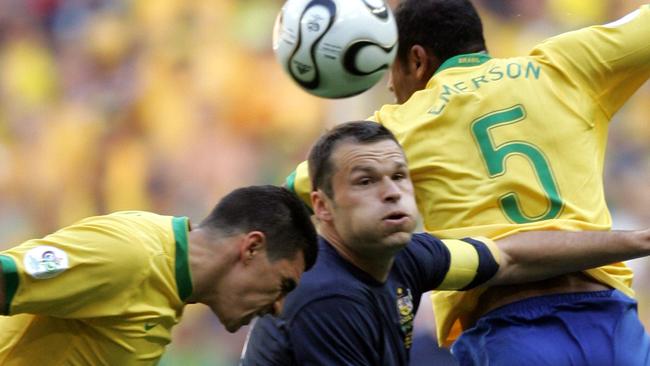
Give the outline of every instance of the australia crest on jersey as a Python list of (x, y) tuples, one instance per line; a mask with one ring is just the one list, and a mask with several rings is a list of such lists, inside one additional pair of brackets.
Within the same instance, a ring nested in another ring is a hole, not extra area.
[(413, 298), (410, 289), (399, 287), (397, 289), (397, 306), (399, 314), (401, 330), (404, 337), (404, 344), (406, 349), (410, 349), (413, 341), (413, 324), (414, 320), (413, 305)]

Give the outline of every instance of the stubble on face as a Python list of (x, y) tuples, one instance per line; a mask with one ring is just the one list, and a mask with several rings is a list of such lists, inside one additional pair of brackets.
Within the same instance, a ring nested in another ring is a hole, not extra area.
[(265, 251), (257, 253), (257, 259), (245, 266), (240, 264), (225, 283), (225, 290), (222, 288), (209, 305), (227, 331), (234, 333), (243, 326), (248, 325), (254, 318), (268, 314), (279, 315), (280, 310), (276, 303), (280, 302), (296, 287), (305, 268), (304, 256), (299, 252), (293, 259), (280, 259), (273, 261), (269, 260)]
[(401, 147), (392, 140), (384, 140), (375, 143), (365, 144), (345, 142), (338, 146), (331, 158), (337, 169), (332, 179), (334, 195), (332, 202), (334, 213), (334, 225), (341, 238), (349, 248), (364, 256), (383, 255), (400, 249), (407, 244), (416, 225), (417, 209), (415, 203), (412, 184), (409, 177), (407, 164)]

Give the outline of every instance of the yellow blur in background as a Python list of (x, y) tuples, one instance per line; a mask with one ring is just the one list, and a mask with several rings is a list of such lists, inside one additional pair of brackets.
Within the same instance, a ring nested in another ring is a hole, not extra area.
[[(0, 250), (45, 234), (84, 217), (118, 210), (137, 209), (201, 219), (223, 194), (239, 186), (262, 183), (279, 183), (305, 157), (311, 143), (328, 127), (344, 121), (364, 119), (382, 104), (393, 101), (383, 83), (358, 97), (333, 101), (316, 98), (297, 88), (276, 63), (271, 48), (271, 30), (282, 0), (170, 0), (148, 1), (106, 0), (0, 0), (0, 242)], [(632, 0), (478, 0), (474, 1), (483, 17), (489, 51), (494, 56), (511, 56), (524, 53), (548, 36), (587, 25), (611, 21), (644, 3)], [(611, 129), (606, 178), (607, 193), (616, 228), (650, 227), (650, 85), (646, 84), (615, 118)], [(231, 365), (237, 363), (247, 328), (231, 336), (203, 306), (189, 306), (162, 365)], [(642, 319), (650, 326), (650, 272), (647, 260), (633, 262)]]

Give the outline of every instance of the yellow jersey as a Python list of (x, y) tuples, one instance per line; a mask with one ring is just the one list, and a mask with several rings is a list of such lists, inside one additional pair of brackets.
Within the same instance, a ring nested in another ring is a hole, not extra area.
[(0, 364), (8, 366), (13, 365), (153, 365), (157, 363), (171, 339), (170, 329), (181, 319), (185, 299), (193, 292), (188, 263), (187, 218), (164, 216), (146, 212), (133, 211), (88, 218), (40, 239), (29, 240), (0, 254), (6, 289), (6, 304), (1, 304), (8, 316), (0, 316)]
[[(385, 105), (371, 117), (392, 131), (404, 148), (415, 189), (418, 206), (426, 230), (442, 238), (484, 236), (495, 239), (525, 230), (559, 229), (564, 230), (609, 230), (612, 220), (605, 201), (602, 179), (609, 120), (650, 75), (650, 6), (645, 5), (635, 12), (614, 23), (590, 27), (556, 36), (538, 45), (527, 56), (511, 58), (493, 58), (483, 53), (459, 55), (444, 62), (423, 90), (417, 92), (403, 105)], [(480, 289), (467, 292), (437, 292), (433, 296), (439, 342), (448, 345), (457, 335), (456, 330), (462, 329), (462, 320), (471, 318)], [(631, 271), (622, 262), (586, 271), (593, 278), (633, 296)], [(303, 162), (286, 181), (307, 203), (310, 189), (307, 165)]]

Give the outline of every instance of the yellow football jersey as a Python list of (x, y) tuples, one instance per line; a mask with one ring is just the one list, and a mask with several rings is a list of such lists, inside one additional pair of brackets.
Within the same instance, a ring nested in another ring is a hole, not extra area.
[[(611, 217), (605, 202), (602, 178), (609, 120), (650, 75), (650, 7), (646, 5), (615, 23), (590, 27), (551, 38), (534, 48), (528, 56), (498, 59), (482, 53), (462, 55), (451, 58), (442, 65), (423, 90), (416, 92), (405, 104), (383, 106), (372, 118), (392, 131), (403, 146), (408, 159), (418, 205), (426, 230), (444, 238), (484, 236), (496, 239), (519, 231), (540, 229), (587, 230), (608, 230), (611, 225)], [(473, 312), (479, 291), (464, 292), (437, 292), (433, 299), (440, 341), (449, 344), (456, 334), (449, 334), (453, 325)], [(586, 271), (591, 277), (633, 296), (631, 287), (632, 273), (622, 262)], [(306, 163), (302, 163), (286, 182), (307, 202), (310, 188)]]
[(191, 294), (192, 287), (188, 263), (187, 242), (188, 219), (134, 211), (88, 218), (40, 239), (26, 241), (18, 246), (0, 253), (7, 295), (6, 304), (2, 304), (10, 316), (0, 316), (0, 365), (156, 365), (171, 337), (170, 330), (180, 319), (186, 298)]

